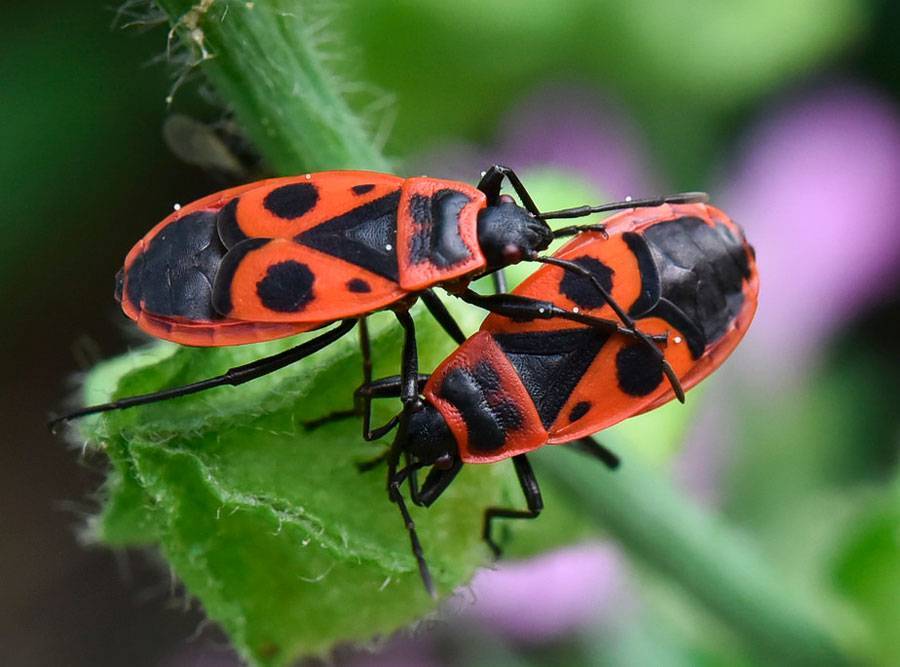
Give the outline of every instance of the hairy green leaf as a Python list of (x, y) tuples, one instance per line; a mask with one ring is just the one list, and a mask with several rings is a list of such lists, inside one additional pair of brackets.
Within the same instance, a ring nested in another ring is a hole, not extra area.
[[(423, 589), (399, 513), (386, 498), (384, 468), (360, 474), (354, 464), (380, 453), (385, 443), (364, 443), (358, 418), (343, 418), (307, 431), (304, 422), (350, 406), (361, 363), (354, 335), (350, 335), (315, 356), (272, 375), (235, 389), (230, 387), (95, 418), (84, 429), (90, 441), (103, 446), (114, 465), (104, 512), (92, 525), (95, 538), (114, 546), (158, 544), (189, 592), (200, 599), (210, 617), (221, 623), (245, 658), (260, 664), (285, 664), (299, 655), (324, 652), (337, 641), (364, 641), (407, 625), (435, 608)], [(466, 582), (489, 555), (479, 539), (483, 508), (507, 495), (508, 472), (501, 466), (469, 466), (431, 510), (414, 512), (431, 567), (443, 594)], [(297, 341), (209, 351), (173, 349), (167, 345), (153, 348), (146, 365), (122, 374), (129, 362), (115, 362), (95, 372), (87, 389), (97, 399), (100, 384), (117, 385), (115, 396), (139, 393), (205, 376)], [(377, 372), (387, 372), (398, 363), (399, 327), (385, 314), (374, 317), (372, 328)], [(433, 367), (453, 347), (447, 336), (425, 317), (418, 317), (423, 369)], [(479, 316), (469, 312), (469, 325)], [(396, 411), (398, 402), (386, 401)]]

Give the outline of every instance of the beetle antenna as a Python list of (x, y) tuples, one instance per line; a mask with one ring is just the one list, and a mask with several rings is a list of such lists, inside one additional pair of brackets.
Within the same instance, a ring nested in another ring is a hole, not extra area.
[(587, 278), (619, 318), (627, 329), (641, 341), (654, 355), (661, 363), (663, 372), (667, 378), (679, 402), (684, 403), (685, 399), (684, 391), (679, 379), (662, 352), (652, 341), (649, 337), (638, 329), (636, 323), (613, 298), (600, 282), (595, 275), (585, 268), (574, 262), (556, 257), (550, 257), (534, 256), (532, 261), (553, 265)]
[[(545, 220), (554, 219), (567, 219), (585, 217), (593, 214), (633, 208), (654, 207), (669, 204), (684, 204), (705, 203), (709, 201), (709, 195), (704, 192), (685, 192), (656, 198), (636, 199), (626, 198), (626, 200), (593, 206), (588, 205), (541, 213), (540, 217)], [(583, 231), (597, 231), (606, 236), (605, 230), (602, 224), (593, 224), (591, 225), (575, 225), (554, 230), (554, 237), (558, 238), (575, 235)]]
[[(404, 525), (408, 533), (413, 554), (417, 562), (419, 573), (427, 592), (433, 599), (437, 599), (437, 594), (414, 523), (401, 492), (400, 487), (410, 474), (416, 467), (409, 465), (398, 471), (389, 470), (388, 494), (391, 501), (396, 503), (403, 519)], [(393, 463), (391, 469), (397, 464)]]

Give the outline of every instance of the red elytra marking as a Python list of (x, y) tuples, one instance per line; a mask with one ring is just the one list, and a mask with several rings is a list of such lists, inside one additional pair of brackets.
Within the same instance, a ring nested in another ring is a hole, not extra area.
[[(241, 230), (247, 237), (278, 238), (291, 238), (320, 224), (400, 189), (404, 179), (393, 175), (361, 171), (335, 171), (311, 174), (309, 178), (302, 176), (264, 181), (265, 185), (247, 190), (241, 197), (237, 206), (236, 217)], [(266, 208), (265, 199), (272, 191), (284, 186), (303, 183), (311, 184), (317, 189), (318, 197), (315, 206), (304, 215), (290, 220), (277, 216)], [(361, 195), (353, 192), (352, 187), (361, 183), (374, 185), (373, 189)]]
[[(454, 181), (421, 177), (407, 179), (402, 185), (397, 224), (397, 253), (399, 268), (399, 283), (405, 290), (412, 291), (422, 290), (444, 281), (450, 281), (477, 272), (486, 266), (486, 261), (480, 249), (477, 233), (477, 217), (480, 210), (487, 206), (485, 194), (473, 187)], [(419, 228), (410, 212), (410, 199), (417, 195), (431, 198), (436, 192), (446, 189), (456, 190), (468, 196), (470, 201), (458, 215), (460, 237), (469, 250), (470, 259), (448, 267), (439, 267), (429, 262), (412, 262), (413, 240)]]
[[(232, 310), (229, 314), (230, 318), (260, 322), (323, 322), (352, 317), (383, 308), (403, 298), (407, 294), (394, 282), (364, 270), (353, 264), (286, 239), (275, 239), (263, 246), (246, 254), (236, 269), (231, 282)], [(303, 264), (313, 273), (312, 297), (298, 312), (279, 312), (271, 310), (262, 303), (257, 287), (266, 276), (270, 267), (284, 261), (295, 261)], [(369, 292), (354, 292), (348, 288), (348, 280), (353, 277), (363, 278), (369, 286)]]
[[(458, 443), (461, 460), (467, 463), (488, 463), (498, 461), (536, 449), (546, 442), (547, 436), (533, 402), (515, 370), (489, 333), (481, 331), (472, 336), (436, 369), (423, 390), (423, 395), (441, 413)], [(514, 403), (522, 413), (522, 423), (515, 429), (507, 432), (507, 440), (500, 449), (487, 452), (471, 449), (468, 428), (463, 416), (455, 406), (439, 395), (441, 385), (447, 374), (455, 369), (474, 369), (477, 364), (488, 362), (498, 375), (504, 399)]]

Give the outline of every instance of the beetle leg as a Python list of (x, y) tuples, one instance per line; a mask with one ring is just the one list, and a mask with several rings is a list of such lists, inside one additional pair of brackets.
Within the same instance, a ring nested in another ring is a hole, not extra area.
[(462, 469), (464, 463), (460, 460), (456, 458), (450, 468), (444, 468), (432, 467), (423, 484), (420, 491), (411, 497), (415, 504), (426, 507), (430, 507), (448, 487)]
[(513, 457), (514, 467), (527, 504), (527, 510), (491, 507), (485, 510), (482, 537), (491, 549), (495, 557), (499, 558), (502, 550), (492, 537), (492, 521), (496, 518), (525, 519), (533, 519), (538, 516), (543, 508), (543, 502), (539, 486), (530, 464), (527, 459), (525, 454), (520, 454)]
[(617, 455), (592, 437), (588, 436), (571, 442), (564, 445), (570, 448), (592, 457), (598, 460), (611, 470), (617, 469), (620, 465), (621, 461)]
[[(401, 432), (397, 435), (398, 440), (404, 440), (405, 416), (409, 411), (417, 409), (420, 403), (419, 394), (429, 376), (418, 374), (418, 362), (414, 323), (408, 311), (395, 311), (396, 316), (404, 330), (404, 343), (401, 362), (401, 375), (368, 382), (359, 387), (354, 394), (355, 400), (361, 408), (363, 417), (363, 438), (367, 441), (378, 440), (399, 425)], [(381, 426), (373, 429), (371, 425), (371, 405), (373, 398), (399, 397), (403, 405), (403, 411)], [(361, 462), (358, 466), (361, 471), (370, 470), (390, 456), (386, 453), (368, 461)]]
[(222, 375), (182, 386), (120, 399), (102, 404), (86, 407), (50, 421), (48, 425), (52, 430), (60, 423), (88, 415), (153, 403), (191, 394), (226, 385), (236, 386), (279, 370), (304, 358), (324, 348), (350, 331), (356, 323), (355, 319), (342, 320), (339, 326), (324, 333), (297, 346), (281, 352), (229, 370)]
[[(515, 321), (529, 321), (537, 319), (552, 319), (556, 318), (581, 323), (608, 332), (641, 338), (644, 334), (638, 334), (630, 328), (615, 321), (566, 310), (557, 306), (551, 302), (538, 300), (515, 294), (481, 295), (471, 290), (466, 290), (455, 295), (466, 302)], [(654, 335), (648, 337), (652, 340), (663, 343), (667, 340), (667, 335)]]
[[(354, 407), (350, 409), (333, 411), (321, 417), (311, 420), (302, 422), (303, 427), (308, 431), (332, 422), (364, 414), (361, 398), (354, 394)], [(359, 318), (359, 333), (362, 362), (363, 385), (371, 384), (372, 374), (371, 348), (366, 316)]]
[(360, 345), (362, 360), (363, 385), (371, 384), (372, 380), (372, 368), (371, 345), (367, 321), (367, 317), (360, 317), (359, 322)]
[[(384, 398), (396, 398), (400, 397), (402, 381), (400, 376), (391, 376), (376, 380), (361, 386), (355, 391), (355, 398), (361, 402), (361, 411), (363, 418), (363, 436), (365, 440), (370, 441), (378, 439), (391, 430), (398, 422), (399, 416), (395, 417), (387, 424), (376, 429), (371, 429), (371, 403), (373, 399)], [(431, 375), (419, 374), (417, 378), (417, 391), (421, 392)]]
[(536, 217), (540, 218), (541, 214), (527, 190), (513, 170), (503, 165), (492, 165), (483, 175), (476, 188), (485, 193), (489, 205), (494, 205), (498, 202), (503, 179), (507, 178), (520, 199), (524, 208)]
[(422, 292), (420, 296), (429, 311), (434, 318), (451, 338), (458, 344), (462, 344), (466, 339), (465, 335), (442, 301), (432, 290), (429, 289)]
[(400, 383), (400, 399), (405, 409), (418, 403), (419, 399), (418, 382), (418, 356), (414, 321), (408, 311), (394, 311), (397, 318), (404, 330), (404, 342), (402, 351)]

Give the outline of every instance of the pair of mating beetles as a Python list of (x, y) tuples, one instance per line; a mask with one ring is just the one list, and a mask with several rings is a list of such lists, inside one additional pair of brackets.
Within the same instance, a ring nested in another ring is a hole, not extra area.
[[(407, 482), (413, 504), (428, 506), (435, 502), (465, 464), (512, 459), (528, 509), (491, 508), (486, 511), (483, 536), (496, 554), (500, 552), (490, 530), (494, 518), (535, 518), (543, 508), (540, 491), (525, 454), (545, 444), (570, 443), (615, 468), (618, 458), (589, 437), (602, 429), (678, 398), (722, 363), (745, 333), (756, 310), (758, 282), (754, 253), (738, 227), (700, 193), (540, 212), (514, 171), (494, 165), (475, 187), (455, 181), (421, 177), (405, 179), (382, 173), (339, 171), (265, 180), (222, 191), (182, 207), (157, 225), (131, 249), (117, 278), (116, 295), (125, 313), (152, 336), (194, 346), (227, 346), (270, 340), (335, 324), (334, 328), (283, 352), (192, 384), (85, 408), (54, 421), (141, 405), (229, 384), (238, 385), (280, 369), (314, 353), (359, 325), (365, 382), (357, 391), (366, 441), (397, 431), (392, 446), (365, 468), (386, 461), (388, 495), (401, 512), (424, 585), (433, 596), (435, 588), (400, 487)], [(382, 309), (392, 309), (405, 333), (400, 376), (372, 380), (365, 316)], [(414, 323), (407, 310), (418, 297), (460, 347), (430, 375), (419, 374)], [(436, 286), (492, 313), (468, 340), (431, 288)], [(501, 270), (523, 260), (544, 264), (511, 293), (506, 293)], [(398, 396), (403, 410), (383, 426), (370, 427), (371, 400)], [(545, 221), (622, 210), (604, 223), (551, 229)], [(471, 280), (493, 273), (498, 293), (487, 297), (468, 289)], [(540, 255), (556, 237), (575, 237), (552, 256)], [(500, 191), (505, 178), (513, 186), (521, 205)], [(429, 469), (421, 486), (417, 472)]]

